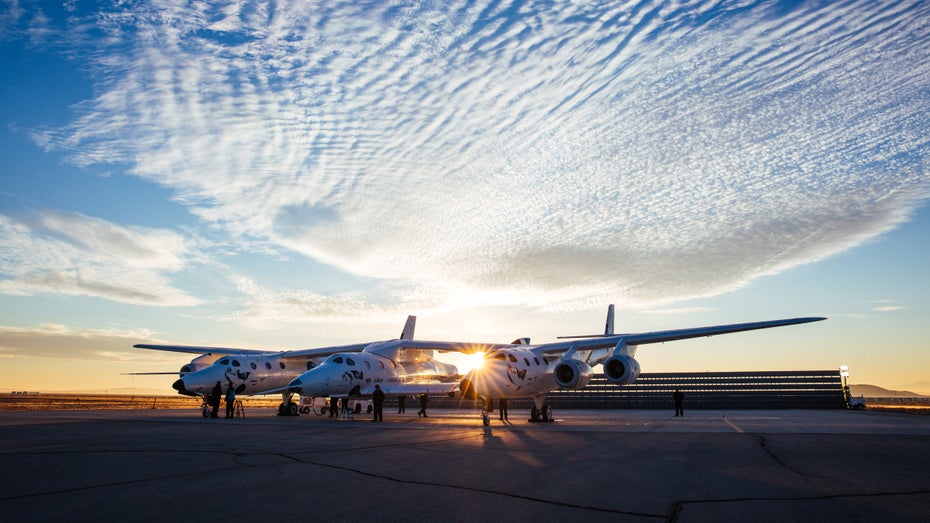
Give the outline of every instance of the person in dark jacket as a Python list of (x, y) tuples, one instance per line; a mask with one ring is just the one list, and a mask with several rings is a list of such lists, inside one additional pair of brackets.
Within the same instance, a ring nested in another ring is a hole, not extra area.
[(330, 401), (330, 413), (329, 417), (338, 417), (338, 402), (337, 398), (331, 396)]
[(405, 395), (400, 395), (398, 398), (398, 413), (405, 413)]
[(375, 385), (375, 389), (372, 395), (373, 409), (373, 420), (371, 421), (379, 422), (383, 421), (383, 405), (385, 398), (385, 393), (381, 390), (380, 385)]
[(673, 398), (675, 406), (675, 417), (683, 416), (683, 401), (684, 395), (680, 390), (676, 389), (676, 390), (673, 394)]
[(225, 398), (226, 418), (234, 418), (234, 406), (236, 394), (231, 381), (229, 382)]
[(499, 398), (499, 416), (501, 421), (508, 420), (508, 415), (509, 415), (507, 402), (507, 398)]
[(429, 400), (427, 394), (419, 394), (419, 400), (421, 408), (418, 412), (418, 417), (420, 416), (424, 417), (428, 417), (426, 411), (427, 405)]
[(220, 403), (222, 396), (222, 391), (221, 382), (217, 380), (216, 384), (212, 390), (210, 398), (211, 410), (210, 418), (218, 418), (218, 411)]

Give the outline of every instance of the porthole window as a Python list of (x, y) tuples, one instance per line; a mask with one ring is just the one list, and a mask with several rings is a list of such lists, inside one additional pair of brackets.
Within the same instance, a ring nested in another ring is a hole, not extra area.
[(285, 369), (286, 368), (284, 363), (283, 362), (279, 362), (279, 365), (281, 369)]
[(530, 364), (528, 359), (524, 357), (524, 361), (526, 366), (528, 367)]
[(535, 364), (538, 366), (539, 365), (540, 365), (539, 359), (536, 357), (534, 357)]
[(251, 361), (250, 366), (253, 370), (257, 368), (257, 366), (253, 361), (252, 363)]
[(364, 365), (366, 369), (370, 369), (371, 367), (369, 362), (368, 361), (364, 361)]
[(272, 368), (270, 363), (269, 362), (265, 362), (266, 369), (270, 370)]
[(380, 361), (378, 363), (381, 369), (382, 368), (383, 370), (384, 366), (384, 363)]

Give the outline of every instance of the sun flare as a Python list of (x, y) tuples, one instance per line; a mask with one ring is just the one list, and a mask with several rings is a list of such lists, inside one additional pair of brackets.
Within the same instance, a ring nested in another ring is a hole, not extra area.
[(484, 365), (484, 352), (476, 352), (478, 353), (467, 354), (462, 356), (461, 362), (458, 366), (460, 374), (466, 374), (472, 370), (480, 368)]

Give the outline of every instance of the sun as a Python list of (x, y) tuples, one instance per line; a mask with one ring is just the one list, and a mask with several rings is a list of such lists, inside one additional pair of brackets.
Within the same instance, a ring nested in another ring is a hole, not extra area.
[(472, 370), (480, 368), (484, 365), (484, 352), (477, 352), (475, 353), (461, 355), (457, 366), (461, 374), (466, 374)]

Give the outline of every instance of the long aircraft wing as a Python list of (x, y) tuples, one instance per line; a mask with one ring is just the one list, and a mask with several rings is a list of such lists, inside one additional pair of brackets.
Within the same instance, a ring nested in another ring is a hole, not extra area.
[[(630, 346), (658, 343), (710, 336), (808, 323), (828, 319), (823, 317), (804, 317), (785, 319), (702, 327), (627, 334), (605, 335), (571, 341), (564, 341), (528, 346), (535, 351), (550, 355), (555, 355), (566, 352), (574, 346), (578, 350), (591, 350), (611, 347), (623, 342)], [(515, 347), (513, 344), (500, 344), (453, 342), (443, 342), (419, 340), (401, 340), (392, 348), (397, 349), (405, 348), (468, 353), (483, 352), (499, 348)]]
[(748, 331), (800, 324), (826, 320), (826, 317), (803, 317), (786, 319), (702, 327), (629, 334), (622, 334), (578, 340), (571, 342), (558, 342), (539, 346), (543, 353), (550, 354), (561, 352), (569, 349), (574, 345), (579, 350), (587, 350), (611, 347), (623, 342), (629, 346), (658, 343)]
[(359, 343), (355, 344), (329, 347), (279, 351), (220, 347), (173, 345), (137, 344), (132, 347), (138, 348), (186, 353), (201, 354), (240, 355), (255, 355), (264, 354), (275, 355), (285, 359), (315, 357), (324, 357), (341, 352), (352, 352), (361, 351), (371, 343)]
[(170, 345), (148, 344), (136, 344), (132, 346), (136, 348), (196, 354), (215, 354), (232, 355), (241, 354), (246, 355), (265, 354), (273, 354), (277, 352), (271, 351), (249, 349), (201, 346)]

